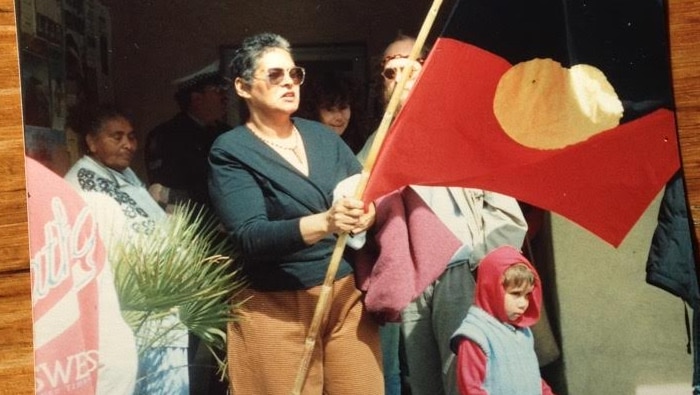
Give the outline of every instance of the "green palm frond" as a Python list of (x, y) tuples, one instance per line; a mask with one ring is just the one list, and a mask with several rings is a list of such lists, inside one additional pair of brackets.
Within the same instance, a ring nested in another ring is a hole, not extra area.
[[(116, 286), (124, 318), (136, 333), (148, 322), (175, 313), (183, 325), (202, 340), (210, 350), (225, 350), (226, 340), (225, 325), (237, 319), (235, 312), (245, 301), (236, 296), (247, 285), (233, 265), (233, 254), (228, 248), (215, 223), (201, 210), (197, 210), (190, 206), (180, 206), (167, 218), (158, 224), (153, 233), (148, 235), (131, 235), (113, 246), (110, 252), (110, 259), (114, 268)], [(140, 344), (154, 344), (159, 339), (147, 339)]]

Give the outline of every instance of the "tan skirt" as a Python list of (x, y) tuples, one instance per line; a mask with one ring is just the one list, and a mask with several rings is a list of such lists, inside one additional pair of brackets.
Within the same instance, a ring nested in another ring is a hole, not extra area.
[[(322, 286), (299, 291), (263, 292), (246, 290), (246, 295), (252, 298), (244, 304), (240, 321), (228, 326), (228, 361), (232, 395), (289, 395), (292, 390), (303, 352), (305, 340)], [(352, 275), (334, 282), (329, 312), (321, 325), (313, 354), (309, 366), (308, 374), (302, 393), (306, 395), (367, 395), (384, 394), (381, 354), (377, 324), (366, 312), (361, 301), (361, 294), (355, 287), (354, 279)]]

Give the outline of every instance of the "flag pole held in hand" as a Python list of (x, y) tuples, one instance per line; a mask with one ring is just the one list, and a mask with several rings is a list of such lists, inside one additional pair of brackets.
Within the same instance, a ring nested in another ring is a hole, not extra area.
[[(333, 252), (319, 296), (309, 330), (304, 343), (304, 350), (291, 395), (300, 395), (307, 375), (310, 362), (318, 335), (321, 322), (326, 313), (328, 306), (334, 280), (348, 237), (347, 233), (343, 233), (339, 236)], [(401, 95), (409, 76), (413, 69), (406, 66), (401, 72), (401, 78), (397, 83), (386, 109), (369, 152), (368, 156), (364, 164), (362, 175), (354, 196), (360, 200), (367, 185), (371, 171), (373, 167), (380, 149), (399, 104)], [(442, 3), (442, 0), (434, 0), (425, 19), (408, 59), (414, 61), (418, 58)]]

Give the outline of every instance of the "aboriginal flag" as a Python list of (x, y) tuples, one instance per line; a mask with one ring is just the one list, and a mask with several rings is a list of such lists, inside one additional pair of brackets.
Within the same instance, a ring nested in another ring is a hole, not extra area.
[(681, 167), (672, 100), (665, 7), (662, 0), (471, 0), (456, 3), (445, 27), (431, 51), (413, 91), (391, 127), (378, 156), (364, 196), (367, 202), (407, 184), (473, 187), (503, 193), (570, 219), (617, 247), (667, 181)]

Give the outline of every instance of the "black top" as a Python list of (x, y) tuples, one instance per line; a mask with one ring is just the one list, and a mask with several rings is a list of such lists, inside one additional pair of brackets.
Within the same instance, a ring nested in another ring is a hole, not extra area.
[[(221, 122), (211, 129), (200, 124), (183, 111), (167, 122), (161, 124), (151, 131), (147, 138), (145, 149), (145, 158), (149, 183), (159, 183), (173, 190), (172, 193), (184, 200), (190, 199), (196, 203), (208, 205), (209, 201), (207, 184), (208, 166), (208, 153), (214, 140), (224, 132), (232, 128), (228, 125)], [(171, 199), (170, 203), (181, 203), (181, 201)]]
[[(302, 174), (275, 151), (259, 139), (246, 126), (240, 126), (224, 134), (215, 141), (210, 153), (211, 176), (209, 185), (213, 207), (238, 250), (244, 273), (250, 281), (253, 288), (259, 290), (292, 290), (305, 289), (322, 284), (337, 238), (331, 234), (310, 247), (304, 243), (299, 227), (301, 217), (325, 211), (332, 205), (333, 191), (338, 182), (361, 171), (361, 166), (347, 145), (334, 133), (319, 123), (298, 118), (293, 118), (304, 144), (309, 164), (309, 176)], [(336, 278), (342, 278), (352, 272), (351, 264), (342, 260)]]

